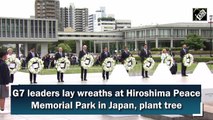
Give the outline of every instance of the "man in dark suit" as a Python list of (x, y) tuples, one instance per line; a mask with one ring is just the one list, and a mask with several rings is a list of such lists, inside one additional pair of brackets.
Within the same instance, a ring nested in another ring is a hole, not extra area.
[(124, 64), (125, 59), (129, 57), (131, 55), (128, 49), (128, 47), (125, 47), (123, 53), (122, 51), (121, 58), (122, 64)]
[(182, 47), (182, 48), (180, 52), (181, 62), (182, 62), (181, 65), (181, 73), (183, 77), (184, 75), (184, 77), (189, 75), (186, 75), (186, 66), (184, 66), (183, 59), (186, 54), (188, 54), (188, 50), (186, 45), (185, 43)]
[[(131, 54), (128, 49), (129, 48), (125, 46), (124, 50), (121, 55), (121, 61), (123, 65), (125, 60), (125, 59), (129, 57)], [(127, 72), (129, 72), (128, 69)]]
[(0, 52), (0, 107), (1, 111), (4, 111), (5, 107), (5, 98), (9, 96), (9, 90), (7, 86), (9, 84), (10, 80), (10, 74), (7, 64), (6, 65), (5, 61), (7, 58), (7, 52), (2, 50)]
[[(103, 52), (102, 52), (100, 57), (101, 61), (102, 64), (106, 58), (109, 57), (110, 57), (110, 52), (109, 54), (108, 49), (109, 48), (105, 47)], [(102, 73), (103, 80), (108, 80), (109, 78), (109, 72), (106, 72), (104, 69)]]
[(84, 55), (88, 54), (87, 47), (86, 45), (83, 45), (83, 47), (81, 51), (79, 53), (79, 61), (81, 68), (81, 81), (87, 81), (86, 76), (87, 78), (87, 69), (84, 69), (81, 65), (81, 59)]
[[(29, 59), (35, 58), (33, 57), (38, 57), (38, 55), (35, 51), (35, 50), (34, 46), (33, 48), (31, 48), (28, 55), (26, 59), (27, 63), (31, 60)], [(30, 81), (31, 85), (33, 80), (33, 83), (37, 83), (36, 80), (36, 74), (34, 74), (30, 72), (29, 75), (30, 73)]]
[[(147, 60), (145, 59), (151, 56), (151, 52), (148, 50), (147, 45), (148, 44), (144, 44), (144, 46), (140, 53), (141, 60), (142, 64), (142, 77), (145, 78), (149, 78), (148, 75), (148, 71), (145, 71), (143, 67), (144, 63), (143, 65), (144, 61), (145, 60)], [(144, 75), (144, 73), (145, 73), (145, 74)]]
[[(59, 46), (58, 51), (55, 55), (55, 59), (56, 61), (61, 58), (64, 57), (65, 57), (65, 52), (64, 54), (63, 49), (64, 48), (60, 47)], [(58, 82), (64, 82), (63, 77), (63, 73), (60, 73), (58, 70), (57, 72), (57, 78)]]

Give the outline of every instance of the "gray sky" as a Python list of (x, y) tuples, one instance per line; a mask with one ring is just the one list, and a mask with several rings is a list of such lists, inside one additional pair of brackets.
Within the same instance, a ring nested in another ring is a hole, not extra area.
[[(192, 22), (192, 8), (208, 8), (208, 16), (213, 13), (213, 4), (212, 0), (60, 0), (61, 7), (69, 6), (70, 3), (74, 3), (76, 8), (83, 8), (85, 7), (89, 8), (89, 13), (91, 14), (95, 12), (95, 10), (99, 9), (100, 6), (105, 6), (107, 14), (114, 14), (116, 19), (128, 19), (132, 20), (132, 25), (135, 26), (143, 25), (158, 24), (166, 23), (183, 22)], [(3, 17), (14, 17), (29, 18), (30, 16), (34, 15), (34, 4), (35, 0), (0, 0), (0, 16)]]

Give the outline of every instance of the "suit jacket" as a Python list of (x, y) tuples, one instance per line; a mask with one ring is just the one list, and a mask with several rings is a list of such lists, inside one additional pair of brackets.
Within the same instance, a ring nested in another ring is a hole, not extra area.
[(102, 62), (108, 57), (110, 57), (110, 53), (108, 51), (106, 55), (105, 52), (102, 52), (100, 58), (101, 62)]
[(89, 53), (86, 51), (84, 52), (82, 49), (79, 53), (79, 60), (78, 58), (80, 66), (81, 64), (81, 58), (85, 55)]
[(147, 58), (151, 56), (151, 54), (149, 50), (147, 50), (147, 52), (143, 49), (142, 49), (139, 55), (141, 57), (141, 61), (143, 61)]
[(181, 59), (183, 59), (184, 55), (188, 54), (188, 49), (185, 49), (185, 52), (184, 49), (181, 49), (180, 54)]
[(131, 55), (130, 52), (127, 52), (123, 51), (121, 55), (121, 61), (124, 62), (124, 60), (130, 56)]
[(9, 84), (10, 78), (10, 73), (7, 65), (4, 61), (0, 59), (0, 85), (5, 85)]
[(55, 60), (57, 60), (63, 57), (65, 57), (65, 53), (63, 52), (62, 51), (62, 56), (58, 51), (55, 55)]
[(35, 52), (34, 51), (35, 56), (33, 56), (31, 52), (30, 51), (26, 59), (27, 63), (31, 60), (30, 59), (34, 58), (32, 57), (38, 57), (38, 54)]
[(86, 50), (85, 53), (82, 49), (79, 53), (79, 59), (80, 61), (82, 57), (86, 54), (88, 54), (88, 52)]

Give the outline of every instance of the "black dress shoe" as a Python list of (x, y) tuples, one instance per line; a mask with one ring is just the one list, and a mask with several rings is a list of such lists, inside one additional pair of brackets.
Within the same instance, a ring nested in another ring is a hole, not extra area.
[(35, 80), (33, 83), (37, 84), (37, 82)]
[(87, 79), (84, 79), (84, 81), (87, 81)]
[(146, 76), (146, 78), (149, 78), (149, 76)]
[(64, 82), (62, 79), (61, 82)]
[(182, 75), (182, 77), (187, 77), (189, 75)]

